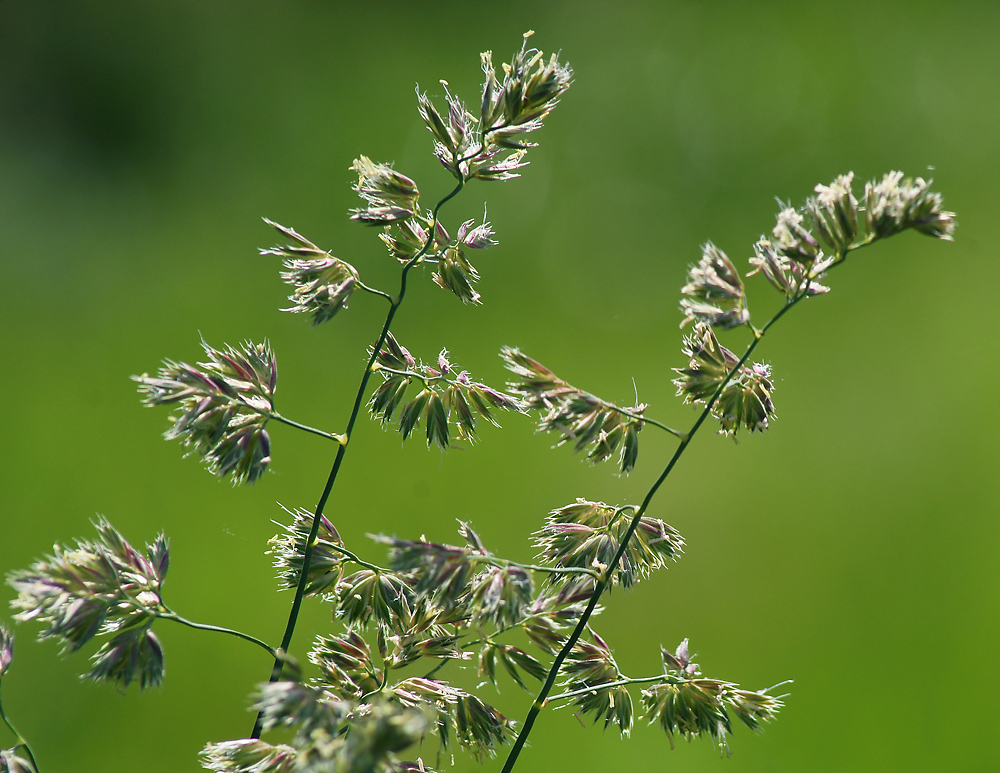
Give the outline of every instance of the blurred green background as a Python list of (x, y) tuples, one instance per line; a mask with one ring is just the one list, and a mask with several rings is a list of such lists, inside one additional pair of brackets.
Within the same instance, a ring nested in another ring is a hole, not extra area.
[[(478, 258), (484, 306), (470, 309), (419, 275), (394, 328), (402, 343), (427, 360), (447, 345), (455, 361), (489, 383), (503, 382), (498, 347), (516, 344), (566, 378), (611, 400), (631, 401), (634, 385), (656, 419), (685, 427), (696, 415), (674, 397), (670, 369), (681, 364), (677, 291), (708, 238), (743, 265), (755, 239), (773, 224), (774, 196), (799, 204), (815, 184), (852, 169), (862, 181), (892, 169), (932, 177), (961, 222), (954, 245), (907, 233), (859, 254), (830, 277), (834, 292), (794, 311), (758, 351), (774, 365), (778, 422), (738, 445), (705, 432), (685, 457), (652, 509), (686, 537), (689, 551), (676, 565), (612, 601), (597, 623), (629, 675), (657, 673), (659, 646), (689, 638), (706, 673), (757, 688), (794, 678), (786, 711), (760, 738), (738, 727), (726, 762), (706, 740), (672, 750), (660, 730), (639, 725), (626, 743), (563, 712), (545, 712), (519, 770), (996, 771), (1000, 627), (996, 320), (1000, 87), (1000, 5), (992, 2), (542, 3), (105, 2), (100, 4), (5, 0), (0, 6), (0, 273), (4, 405), (0, 568), (23, 568), (57, 542), (92, 535), (91, 520), (103, 513), (136, 544), (164, 529), (173, 541), (167, 601), (182, 614), (278, 641), (291, 595), (277, 592), (265, 548), (283, 505), (313, 507), (334, 451), (321, 439), (274, 426), (272, 472), (253, 488), (233, 490), (160, 438), (167, 412), (142, 409), (129, 375), (154, 370), (163, 357), (196, 360), (200, 344), (271, 338), (280, 366), (279, 406), (288, 416), (333, 430), (342, 428), (363, 363), (385, 309), (378, 299), (356, 296), (349, 311), (321, 329), (276, 310), (286, 302), (274, 260), (256, 254), (275, 240), (260, 217), (286, 223), (355, 265), (369, 283), (393, 289), (396, 269), (372, 231), (348, 222), (354, 156), (390, 161), (418, 181), (428, 203), (451, 189), (415, 111), (414, 82), (440, 96), (442, 78), (472, 103), (478, 98), (480, 50), (506, 60), (529, 28), (540, 48), (560, 51), (575, 69), (575, 85), (549, 120), (521, 180), (473, 186), (445, 212), (449, 225), (480, 215), (485, 198), (501, 244)], [(379, 556), (366, 532), (454, 540), (455, 518), (470, 519), (493, 552), (525, 561), (543, 514), (580, 496), (612, 502), (638, 501), (673, 449), (671, 439), (646, 430), (638, 468), (628, 479), (588, 466), (517, 417), (506, 417), (504, 431), (484, 430), (480, 445), (443, 456), (361, 421), (328, 512), (353, 548)], [(61, 660), (53, 643), (34, 644), (35, 625), (19, 626), (15, 665), (4, 683), (4, 706), (32, 743), (43, 771), (195, 770), (202, 745), (248, 734), (247, 694), (270, 669), (265, 657), (243, 642), (160, 623), (169, 672), (163, 689), (126, 695), (79, 680), (87, 655)], [(325, 607), (310, 605), (294, 642), (301, 657), (314, 634), (333, 630)], [(750, 281), (751, 307), (760, 323), (777, 307), (777, 296), (760, 278)], [(507, 683), (496, 703), (512, 717), (522, 717), (531, 699)], [(461, 755), (457, 770), (479, 769)]]

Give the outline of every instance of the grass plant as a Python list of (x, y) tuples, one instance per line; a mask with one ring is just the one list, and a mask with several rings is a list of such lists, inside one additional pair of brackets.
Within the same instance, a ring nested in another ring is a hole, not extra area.
[[(399, 264), (398, 286), (388, 289), (368, 285), (359, 269), (289, 227), (269, 221), (279, 241), (261, 253), (281, 263), (278, 272), (289, 289), (287, 312), (306, 315), (315, 326), (332, 322), (363, 294), (385, 305), (384, 323), (371, 337), (350, 414), (336, 430), (312, 428), (277, 411), (278, 359), (267, 340), (218, 347), (203, 341), (204, 361), (164, 360), (157, 373), (134, 376), (144, 404), (172, 410), (165, 438), (177, 441), (212, 474), (248, 486), (267, 473), (272, 451), (268, 425), (276, 422), (330, 440), (331, 469), (312, 507), (290, 502), (269, 547), (280, 588), (294, 591), (283, 634), (273, 645), (241, 632), (186, 619), (167, 605), (165, 585), (171, 547), (163, 534), (139, 551), (103, 517), (95, 523), (96, 536), (59, 546), (26, 569), (9, 572), (16, 622), (40, 625), (39, 639), (55, 639), (69, 655), (98, 640), (87, 678), (141, 691), (163, 682), (165, 654), (153, 627), (162, 620), (239, 638), (266, 651), (273, 664), (252, 699), (256, 717), (245, 738), (207, 742), (200, 761), (206, 770), (257, 773), (304, 771), (425, 771), (453, 764), (459, 748), (481, 761), (503, 755), (502, 773), (512, 772), (542, 711), (560, 706), (628, 737), (636, 717), (663, 729), (669, 741), (706, 736), (725, 754), (734, 719), (757, 731), (782, 709), (785, 683), (754, 691), (702, 672), (686, 640), (661, 650), (662, 670), (635, 678), (619, 668), (610, 639), (594, 625), (612, 587), (627, 589), (681, 557), (685, 539), (650, 509), (661, 487), (706, 422), (733, 439), (769, 429), (775, 413), (771, 367), (752, 359), (767, 333), (801, 302), (830, 293), (829, 275), (857, 251), (906, 230), (951, 241), (956, 221), (927, 181), (891, 172), (856, 191), (852, 173), (841, 175), (797, 207), (781, 204), (772, 230), (753, 245), (748, 267), (785, 298), (777, 313), (760, 323), (752, 316), (744, 276), (721, 248), (706, 242), (680, 293), (685, 333), (673, 384), (696, 416), (688, 429), (672, 428), (649, 414), (649, 404), (617, 405), (570, 383), (518, 348), (506, 347), (499, 353), (512, 379), (505, 385), (487, 385), (456, 364), (447, 349), (424, 360), (405, 348), (406, 326), (396, 318), (422, 266), (435, 284), (470, 305), (483, 303), (473, 255), (498, 244), (489, 220), (447, 223), (445, 206), (470, 184), (511, 181), (521, 176), (534, 136), (573, 83), (570, 67), (530, 46), (530, 32), (518, 52), (497, 71), (490, 52), (482, 53), (483, 89), (477, 104), (464, 103), (443, 81), (443, 99), (417, 93), (419, 115), (432, 137), (434, 155), (455, 182), (451, 192), (426, 208), (416, 182), (391, 166), (360, 155), (351, 165), (361, 203), (349, 217), (376, 230), (390, 258)], [(640, 435), (647, 427), (673, 436), (677, 445), (651, 486), (624, 505), (577, 499), (553, 507), (534, 534), (537, 563), (515, 562), (492, 553), (469, 522), (459, 521), (456, 544), (436, 543), (418, 535), (373, 535), (372, 544), (348, 546), (326, 512), (363, 412), (406, 442), (418, 436), (443, 452), (457, 441), (473, 444), (483, 423), (497, 426), (504, 414), (529, 413), (554, 440), (626, 476), (640, 463)], [(302, 654), (294, 639), (300, 610), (306, 602), (330, 605), (334, 625)], [(490, 703), (490, 692), (505, 680), (532, 694), (522, 719), (508, 718)], [(0, 715), (17, 740), (0, 753), (0, 771), (39, 771), (31, 750), (0, 708)], [(0, 681), (13, 663), (13, 636), (0, 625)], [(482, 688), (468, 691), (447, 678), (458, 669), (475, 669)], [(742, 354), (728, 349), (721, 340), (737, 327), (752, 333)], [(431, 735), (439, 749), (430, 762), (412, 756)]]

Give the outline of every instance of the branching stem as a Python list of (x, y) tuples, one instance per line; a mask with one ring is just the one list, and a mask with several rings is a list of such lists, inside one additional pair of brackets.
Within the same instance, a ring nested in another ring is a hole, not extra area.
[(656, 682), (663, 682), (667, 677), (661, 674), (653, 677), (635, 678), (624, 678), (618, 681), (592, 686), (571, 691), (548, 697), (545, 701), (543, 705), (559, 700), (567, 699), (598, 691), (626, 685)]
[(351, 551), (339, 545), (329, 545), (330, 548), (339, 552), (352, 561), (379, 574), (384, 573), (391, 574), (390, 570), (368, 562), (359, 557)]
[[(308, 580), (314, 547), (324, 509), (334, 486), (346, 453), (348, 443), (363, 404), (368, 383), (373, 372), (376, 359), (389, 333), (391, 324), (406, 292), (408, 272), (418, 264), (433, 244), (437, 228), (438, 217), (441, 207), (461, 191), (466, 182), (463, 176), (452, 191), (440, 200), (433, 209), (433, 221), (425, 244), (401, 269), (399, 293), (390, 299), (390, 306), (378, 338), (373, 347), (359, 385), (349, 420), (326, 483), (315, 509), (310, 533), (305, 543), (303, 562), (280, 648), (280, 652), (287, 652), (291, 643)], [(284, 660), (277, 656), (268, 682), (276, 682), (280, 677)], [(262, 714), (258, 713), (251, 735), (253, 739), (259, 738), (262, 731)]]
[[(601, 596), (611, 581), (622, 557), (642, 517), (656, 493), (665, 481), (699, 429), (711, 413), (713, 408), (729, 382), (743, 367), (766, 333), (774, 324), (797, 304), (806, 297), (810, 281), (814, 278), (808, 274), (799, 292), (786, 300), (785, 305), (758, 331), (742, 356), (716, 390), (699, 415), (689, 432), (683, 435), (673, 455), (636, 510), (603, 579), (599, 580), (578, 623), (555, 658), (544, 683), (526, 716), (523, 724), (502, 769), (502, 773), (510, 773), (547, 698), (555, 683), (563, 663), (587, 626)], [(870, 243), (866, 241), (856, 245), (852, 245), (837, 257), (831, 268), (843, 262), (849, 250)]]
[(383, 691), (388, 681), (388, 676), (389, 668), (383, 661), (382, 676), (379, 686), (377, 688), (366, 693), (359, 699), (359, 703), (364, 703), (369, 697)]
[(301, 423), (288, 418), (275, 411), (272, 404), (271, 410), (258, 407), (244, 399), (242, 403), (245, 407), (268, 419), (272, 419), (278, 422), (334, 441), (342, 445), (347, 442), (346, 435), (328, 432)]
[(632, 410), (620, 407), (610, 403), (605, 403), (605, 407), (623, 415), (643, 423), (647, 423), (665, 431), (681, 439), (685, 438), (685, 433), (670, 427), (656, 420), (650, 418), (642, 414), (634, 412)]
[(366, 285), (359, 280), (357, 280), (356, 285), (358, 288), (371, 294), (382, 297), (392, 303), (394, 299), (393, 296), (388, 293)]
[(329, 439), (333, 440), (341, 445), (347, 444), (347, 436), (335, 433), (331, 433), (308, 426), (287, 418), (274, 411), (262, 413), (275, 421)]
[(459, 383), (457, 381), (449, 379), (443, 374), (435, 376), (431, 376), (414, 371), (406, 370), (399, 370), (380, 365), (375, 368), (378, 372), (390, 374), (418, 380), (426, 386), (443, 381), (451, 386)]
[(193, 622), (182, 617), (164, 605), (161, 600), (160, 609), (147, 609), (151, 614), (160, 619), (171, 620), (194, 629), (218, 632), (234, 636), (257, 645), (265, 650), (273, 657), (280, 659), (283, 663), (287, 659), (283, 657), (279, 651), (262, 641), (248, 634), (233, 629), (212, 625)]

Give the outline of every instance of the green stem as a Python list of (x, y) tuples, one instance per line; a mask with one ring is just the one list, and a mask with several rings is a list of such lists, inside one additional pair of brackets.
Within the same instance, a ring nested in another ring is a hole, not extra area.
[[(665, 481), (699, 429), (711, 413), (712, 409), (733, 376), (740, 371), (768, 330), (792, 308), (807, 296), (806, 292), (812, 277), (807, 276), (800, 291), (796, 296), (787, 299), (785, 304), (761, 330), (754, 329), (754, 338), (741, 358), (722, 382), (706, 405), (688, 433), (682, 437), (678, 446), (665, 468), (649, 490), (633, 516), (628, 528), (607, 570), (606, 576), (598, 582), (579, 621), (567, 641), (557, 655), (542, 687), (528, 711), (521, 729), (502, 768), (502, 773), (510, 773), (553, 686), (563, 663), (585, 629), (601, 596), (611, 581), (622, 557), (642, 517), (656, 493)], [(838, 266), (846, 257), (846, 249), (833, 264)]]
[(160, 619), (171, 620), (191, 628), (199, 630), (212, 631), (231, 635), (252, 643), (266, 650), (272, 657), (279, 658), (284, 662), (279, 651), (262, 641), (243, 632), (218, 626), (193, 622), (182, 617), (161, 602), (162, 611), (154, 608), (149, 610), (153, 615)]
[[(661, 674), (656, 676), (640, 678), (623, 678), (618, 681), (582, 688), (552, 696), (545, 701), (546, 705), (551, 702), (570, 698), (620, 686), (657, 682), (676, 684), (682, 684), (687, 681), (670, 675)], [(758, 692), (765, 694), (779, 687), (792, 683), (792, 680), (785, 680)]]
[(641, 678), (624, 678), (618, 681), (575, 690), (548, 697), (545, 702), (547, 704), (553, 701), (567, 699), (601, 690), (608, 689), (615, 687), (641, 683), (660, 682), (664, 681), (666, 677), (662, 674), (657, 676)]
[(429, 679), (433, 676), (453, 659), (450, 658), (444, 658), (430, 671), (422, 678)]
[(393, 296), (383, 291), (367, 286), (359, 280), (357, 280), (356, 285), (359, 289), (363, 290), (371, 294), (385, 298), (391, 303), (394, 301)]
[(377, 573), (391, 573), (390, 570), (368, 562), (362, 559), (349, 550), (338, 545), (330, 545), (329, 547), (339, 552), (355, 563), (360, 565)]
[(379, 685), (376, 689), (364, 694), (359, 700), (359, 703), (364, 703), (369, 697), (383, 691), (388, 681), (388, 674), (389, 668), (383, 661), (382, 678)]
[(443, 380), (450, 385), (456, 384), (459, 382), (446, 379), (443, 375), (435, 376), (429, 376), (413, 371), (407, 371), (394, 369), (386, 366), (379, 365), (374, 368), (379, 372), (390, 374), (418, 380), (426, 386)]
[[(16, 738), (17, 743), (13, 749), (23, 748), (24, 751), (35, 772), (38, 773), (39, 768), (28, 743), (15, 727), (6, 715), (2, 706), (2, 701), (0, 701), (0, 718)], [(3, 680), (0, 680), (1, 685)]]
[[(463, 177), (451, 192), (441, 199), (434, 208), (431, 227), (425, 244), (402, 268), (398, 295), (391, 298), (390, 307), (378, 338), (372, 350), (362, 376), (342, 442), (339, 447), (325, 486), (317, 504), (309, 536), (305, 543), (302, 567), (280, 647), (281, 652), (287, 652), (290, 646), (307, 584), (314, 546), (318, 533), (324, 508), (329, 498), (343, 462), (351, 435), (363, 404), (368, 383), (378, 354), (388, 336), (391, 324), (406, 292), (408, 273), (423, 257), (433, 245), (440, 208), (459, 193), (466, 183)], [(280, 677), (284, 660), (277, 656), (268, 682), (276, 682)], [(251, 736), (253, 740), (259, 738), (262, 731), (262, 715), (258, 713)]]
[(242, 404), (247, 408), (268, 419), (272, 419), (280, 423), (329, 439), (334, 440), (342, 445), (346, 443), (346, 436), (324, 431), (287, 418), (282, 415), (273, 409), (273, 402), (270, 410), (257, 407), (243, 399)]
[(346, 443), (346, 436), (328, 432), (308, 426), (287, 418), (278, 413), (273, 411), (262, 412), (262, 414), (278, 422), (332, 440), (342, 445)]
[(622, 408), (610, 403), (604, 403), (605, 407), (623, 415), (643, 423), (647, 423), (663, 430), (681, 439), (684, 439), (685, 434), (660, 422), (645, 416), (643, 414), (635, 413), (628, 409)]

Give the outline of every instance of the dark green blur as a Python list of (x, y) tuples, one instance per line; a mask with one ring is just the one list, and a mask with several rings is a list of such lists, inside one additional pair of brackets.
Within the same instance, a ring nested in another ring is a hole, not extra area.
[[(696, 441), (650, 509), (685, 535), (688, 554), (629, 593), (616, 592), (595, 624), (631, 676), (657, 673), (659, 648), (688, 637), (705, 674), (757, 688), (794, 678), (785, 712), (761, 737), (737, 727), (727, 762), (705, 740), (671, 750), (661, 730), (638, 725), (627, 743), (560, 712), (544, 711), (518, 766), (519, 771), (982, 771), (995, 769), (1000, 677), (1000, 536), (997, 433), (1000, 142), (1000, 5), (989, 2), (722, 3), (578, 2), (539, 3), (107, 2), (0, 1), (0, 324), (2, 329), (0, 570), (25, 567), (57, 542), (90, 535), (98, 512), (139, 545), (165, 530), (173, 547), (166, 601), (183, 616), (279, 641), (292, 593), (278, 593), (265, 548), (279, 507), (313, 507), (336, 449), (322, 439), (274, 425), (272, 473), (252, 488), (231, 489), (161, 439), (167, 411), (142, 409), (130, 374), (154, 371), (162, 358), (196, 360), (200, 336), (216, 346), (269, 337), (279, 362), (278, 408), (290, 418), (340, 432), (386, 304), (359, 293), (335, 320), (315, 330), (304, 317), (277, 313), (286, 303), (275, 260), (256, 255), (276, 239), (261, 217), (287, 224), (356, 266), (365, 282), (394, 291), (396, 268), (373, 232), (349, 221), (351, 160), (363, 153), (416, 179), (429, 205), (452, 187), (415, 112), (414, 83), (440, 96), (439, 78), (472, 103), (478, 98), (480, 50), (507, 60), (527, 28), (575, 68), (575, 84), (539, 134), (523, 178), (505, 184), (474, 184), (443, 213), (451, 227), (488, 209), (501, 244), (478, 256), (484, 307), (465, 307), (418, 271), (393, 331), (403, 344), (427, 361), (447, 346), (454, 361), (488, 383), (501, 384), (500, 345), (515, 345), (583, 388), (630, 405), (635, 388), (656, 419), (686, 428), (696, 415), (674, 397), (670, 369), (681, 364), (678, 299), (686, 268), (709, 238), (742, 266), (777, 211), (775, 196), (798, 205), (816, 184), (853, 169), (859, 182), (893, 169), (932, 177), (960, 222), (954, 245), (907, 233), (858, 253), (829, 277), (834, 291), (794, 310), (758, 350), (774, 366), (778, 418), (768, 433), (733, 443), (706, 432)], [(639, 501), (675, 445), (653, 427), (642, 432), (639, 465), (628, 479), (585, 464), (518, 417), (505, 417), (503, 432), (485, 428), (478, 446), (440, 454), (361, 421), (327, 512), (354, 551), (379, 559), (367, 532), (454, 541), (456, 518), (469, 519), (494, 553), (527, 561), (543, 514), (580, 496), (617, 503)], [(90, 651), (61, 661), (54, 643), (35, 644), (36, 625), (18, 626), (14, 663), (3, 683), (4, 709), (32, 744), (42, 773), (194, 770), (203, 743), (248, 735), (247, 695), (270, 671), (266, 655), (245, 642), (158, 622), (169, 669), (164, 687), (142, 696), (80, 681)], [(332, 631), (325, 606), (308, 604), (294, 643), (301, 658), (313, 634)], [(749, 280), (750, 309), (759, 325), (778, 307), (778, 296), (760, 277)], [(531, 699), (508, 681), (496, 703), (521, 719)], [(479, 769), (460, 755), (458, 770)], [(435, 746), (420, 753), (434, 767)]]

